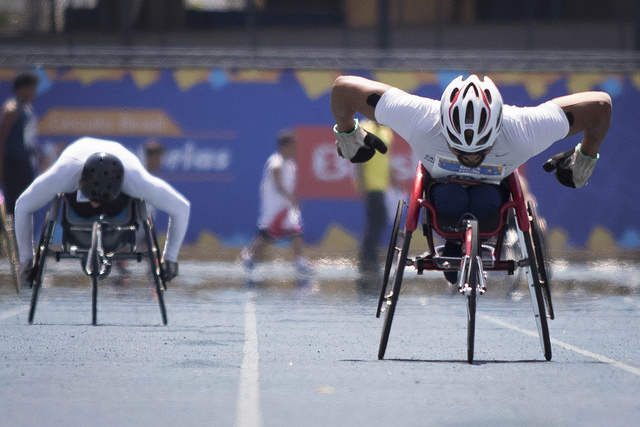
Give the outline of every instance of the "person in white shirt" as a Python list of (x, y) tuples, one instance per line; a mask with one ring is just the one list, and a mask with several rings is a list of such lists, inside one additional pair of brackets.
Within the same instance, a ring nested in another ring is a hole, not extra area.
[(258, 233), (250, 246), (242, 251), (242, 263), (249, 269), (253, 269), (255, 253), (259, 252), (269, 243), (278, 239), (291, 238), (293, 250), (295, 257), (295, 268), (302, 273), (309, 273), (312, 269), (309, 263), (303, 255), (303, 224), (298, 201), (295, 195), (297, 179), (297, 165), (295, 161), (296, 145), (295, 135), (289, 131), (282, 131), (278, 138), (278, 150), (269, 157), (265, 165), (260, 186), (260, 214), (258, 220)]
[(84, 137), (70, 144), (60, 155), (54, 164), (36, 179), (22, 194), (16, 202), (15, 215), (15, 229), (21, 267), (20, 272), (23, 279), (28, 277), (33, 265), (34, 250), (33, 233), (33, 213), (53, 200), (57, 194), (78, 192), (87, 199), (93, 209), (109, 211), (115, 208), (122, 195), (142, 199), (169, 215), (169, 223), (163, 257), (165, 280), (169, 281), (178, 275), (178, 254), (186, 233), (190, 211), (190, 204), (188, 200), (165, 181), (150, 174), (134, 154), (117, 142), (88, 137)]
[[(569, 136), (582, 133), (582, 142), (569, 151), (554, 156), (544, 165), (547, 171), (555, 170), (556, 177), (563, 185), (578, 188), (586, 184), (595, 166), (599, 149), (609, 129), (612, 109), (611, 97), (603, 92), (585, 92), (559, 97), (533, 107), (504, 106), (500, 91), (487, 76), (481, 80), (474, 74), (465, 79), (461, 76), (449, 83), (440, 100), (416, 96), (382, 83), (355, 76), (341, 76), (336, 79), (331, 93), (331, 107), (336, 123), (334, 129), (338, 154), (354, 162), (368, 161), (377, 151), (386, 152), (386, 147), (377, 137), (360, 128), (354, 116), (358, 113), (389, 127), (406, 140), (436, 183), (430, 187), (430, 197), (440, 216), (456, 222), (463, 214), (470, 213), (480, 221), (494, 215), (509, 195), (501, 181), (532, 157), (544, 151), (555, 142)], [(452, 242), (445, 242), (445, 256), (454, 256), (461, 250)], [(446, 279), (455, 281), (456, 274), (448, 273)]]

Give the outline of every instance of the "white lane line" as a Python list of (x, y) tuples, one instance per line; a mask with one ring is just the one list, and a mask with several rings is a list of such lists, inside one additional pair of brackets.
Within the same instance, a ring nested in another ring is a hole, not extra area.
[[(552, 338), (551, 343), (584, 356), (592, 358), (600, 362), (605, 363), (640, 377), (640, 369), (602, 355), (588, 351), (556, 339)], [(501, 326), (538, 339), (538, 335), (537, 331), (533, 331), (521, 328), (494, 317), (487, 315), (481, 315), (482, 318)]]
[(236, 427), (258, 427), (262, 426), (262, 418), (260, 400), (259, 369), (259, 357), (258, 348), (257, 325), (254, 300), (256, 296), (254, 292), (248, 292), (245, 307), (245, 338), (239, 388), (236, 415)]
[(25, 307), (19, 307), (0, 314), (0, 320), (4, 320), (14, 316), (22, 313), (26, 311), (28, 309)]

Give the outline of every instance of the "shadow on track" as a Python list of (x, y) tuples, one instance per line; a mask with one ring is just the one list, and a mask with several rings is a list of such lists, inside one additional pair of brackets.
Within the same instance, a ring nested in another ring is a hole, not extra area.
[[(355, 359), (343, 359), (339, 362), (358, 362), (362, 363), (373, 362), (393, 362), (416, 363), (446, 363), (457, 364), (461, 363), (466, 365), (468, 364), (466, 359), (454, 360), (450, 360), (434, 359), (430, 360), (422, 359), (397, 359), (385, 359), (381, 360), (373, 359), (369, 360)], [(508, 364), (550, 363), (544, 360), (538, 360), (532, 359), (530, 360), (474, 360), (473, 365)]]

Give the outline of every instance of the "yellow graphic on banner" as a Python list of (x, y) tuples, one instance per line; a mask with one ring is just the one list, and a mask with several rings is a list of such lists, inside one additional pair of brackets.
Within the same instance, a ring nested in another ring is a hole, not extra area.
[(183, 69), (181, 70), (176, 70), (173, 74), (176, 82), (181, 90), (187, 90), (196, 85), (204, 82), (208, 81), (210, 71), (207, 69)]
[(160, 76), (160, 71), (151, 69), (138, 69), (130, 72), (132, 78), (136, 84), (139, 89), (144, 89), (157, 82)]
[(540, 99), (548, 93), (550, 85), (558, 81), (563, 77), (562, 74), (556, 73), (538, 73), (534, 74), (522, 73), (495, 73), (490, 75), (490, 77), (499, 88), (502, 85), (511, 85), (515, 86), (519, 85), (523, 85), (531, 99)]
[(640, 73), (633, 73), (635, 74), (630, 74), (630, 78), (633, 84), (636, 88), (640, 90)]
[(593, 90), (595, 86), (601, 83), (610, 77), (610, 75), (601, 73), (575, 73), (568, 76), (568, 80), (567, 85), (568, 93), (574, 93)]
[(438, 82), (437, 74), (424, 72), (398, 72), (380, 71), (375, 73), (374, 79), (411, 93), (423, 85), (430, 85), (439, 83)]
[(58, 135), (107, 137), (122, 136), (142, 136), (175, 137), (182, 136), (182, 132), (173, 120), (165, 111), (157, 109), (138, 109), (132, 110), (118, 109), (84, 108), (80, 109), (72, 108), (51, 108), (40, 121), (38, 131), (41, 135)]
[(113, 81), (121, 80), (127, 72), (122, 69), (107, 69), (109, 68), (98, 69), (74, 68), (62, 76), (61, 80), (79, 80), (84, 85), (88, 85), (100, 80)]
[(228, 74), (229, 81), (236, 82), (267, 83), (278, 83), (282, 72), (279, 70), (265, 70), (248, 69), (244, 70), (239, 70)]
[(296, 78), (305, 90), (307, 95), (311, 99), (316, 99), (329, 92), (331, 89), (335, 80), (340, 74), (338, 71), (316, 71), (302, 70), (295, 73)]
[(14, 69), (0, 69), (0, 81), (12, 81), (15, 76), (16, 76), (16, 70)]

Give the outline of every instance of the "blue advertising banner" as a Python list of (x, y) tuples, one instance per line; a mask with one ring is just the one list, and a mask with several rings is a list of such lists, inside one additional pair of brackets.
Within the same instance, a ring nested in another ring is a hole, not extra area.
[[(304, 190), (301, 196), (306, 242), (320, 243), (329, 228), (336, 224), (356, 237), (361, 233), (364, 216), (362, 204), (349, 186), (351, 166), (331, 152), (333, 120), (329, 105), (330, 89), (338, 71), (182, 69), (97, 69), (61, 68), (36, 70), (42, 79), (34, 106), (40, 118), (39, 140), (44, 152), (52, 159), (66, 145), (82, 135), (119, 141), (136, 153), (142, 153), (142, 147), (148, 140), (156, 140), (167, 148), (158, 175), (170, 182), (192, 202), (192, 214), (187, 241), (194, 242), (204, 232), (212, 234), (225, 245), (240, 246), (249, 242), (255, 231), (258, 208), (258, 188), (264, 162), (275, 149), (277, 134), (285, 128), (310, 141), (299, 141), (298, 163), (312, 166), (300, 168), (299, 180)], [(542, 171), (541, 165), (550, 156), (568, 149), (579, 141), (576, 137), (558, 143), (526, 165), (525, 174), (551, 229), (564, 238), (568, 247), (587, 247), (596, 231), (606, 233), (619, 248), (640, 249), (640, 202), (637, 136), (640, 132), (636, 109), (640, 102), (640, 75), (496, 73), (492, 76), (508, 104), (535, 105), (551, 98), (582, 90), (604, 90), (612, 96), (614, 105), (612, 125), (593, 176), (586, 188), (576, 190), (562, 187), (553, 176)], [(360, 70), (346, 72), (380, 80), (416, 94), (439, 99), (443, 87), (460, 73), (382, 72)], [(394, 164), (405, 185), (411, 180), (415, 166), (405, 142), (399, 141), (394, 152)], [(339, 181), (317, 184), (313, 164), (341, 173)], [(3, 69), (0, 73), (0, 98), (9, 98), (11, 80), (17, 70)]]

